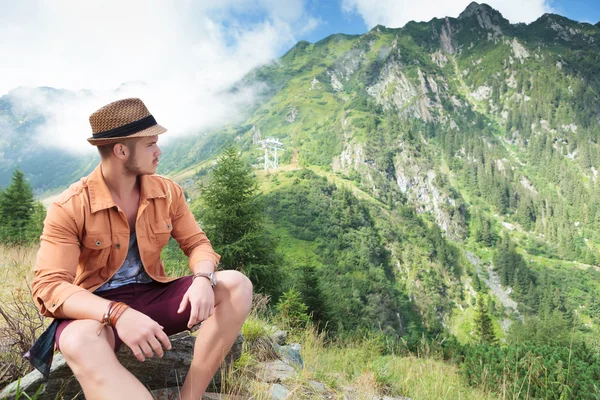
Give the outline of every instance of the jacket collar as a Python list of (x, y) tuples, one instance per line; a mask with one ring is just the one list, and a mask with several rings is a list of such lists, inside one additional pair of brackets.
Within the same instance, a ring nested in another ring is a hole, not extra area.
[[(116, 204), (105, 182), (101, 168), (101, 163), (87, 176), (87, 183), (90, 200), (91, 212), (94, 213), (98, 211), (116, 206)], [(155, 198), (167, 197), (164, 188), (153, 175), (140, 175), (140, 203), (145, 200)]]

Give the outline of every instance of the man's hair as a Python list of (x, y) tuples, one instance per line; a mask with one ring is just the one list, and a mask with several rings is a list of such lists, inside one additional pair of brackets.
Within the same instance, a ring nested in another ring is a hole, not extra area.
[(110, 158), (113, 153), (113, 149), (115, 145), (120, 143), (126, 146), (132, 152), (134, 152), (136, 145), (138, 141), (137, 138), (131, 138), (129, 139), (124, 139), (118, 142), (109, 144), (101, 145), (97, 146), (99, 154), (103, 160)]

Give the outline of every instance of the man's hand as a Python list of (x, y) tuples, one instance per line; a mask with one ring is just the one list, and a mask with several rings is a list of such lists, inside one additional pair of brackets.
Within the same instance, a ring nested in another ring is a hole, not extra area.
[(164, 356), (163, 347), (169, 351), (172, 347), (168, 337), (159, 324), (146, 315), (129, 307), (123, 313), (116, 322), (115, 328), (120, 338), (127, 346), (131, 348), (136, 358), (141, 362), (145, 361), (146, 357), (151, 358), (155, 354), (161, 358)]
[(195, 278), (183, 297), (178, 312), (180, 314), (187, 308), (188, 302), (191, 306), (190, 317), (188, 323), (188, 329), (210, 317), (214, 312), (214, 292), (209, 280), (203, 277)]

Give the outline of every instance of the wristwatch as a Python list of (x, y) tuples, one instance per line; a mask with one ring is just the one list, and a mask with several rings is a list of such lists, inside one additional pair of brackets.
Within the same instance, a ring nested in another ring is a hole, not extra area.
[(216, 282), (215, 276), (213, 272), (208, 273), (204, 272), (194, 273), (194, 279), (198, 277), (203, 277), (207, 278), (210, 282), (211, 286), (214, 287), (217, 285), (217, 280)]

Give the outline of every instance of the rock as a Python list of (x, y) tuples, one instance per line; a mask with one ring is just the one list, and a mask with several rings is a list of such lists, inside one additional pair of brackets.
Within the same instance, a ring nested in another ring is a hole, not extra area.
[(280, 360), (270, 362), (262, 363), (258, 365), (256, 374), (258, 379), (268, 383), (273, 383), (285, 381), (287, 379), (297, 376), (295, 369), (291, 366)]
[(453, 31), (448, 18), (445, 18), (445, 23), (442, 27), (440, 37), (440, 48), (447, 53), (454, 54), (456, 51), (456, 47), (454, 43)]
[(403, 71), (401, 65), (397, 62), (391, 62), (386, 64), (376, 82), (371, 86), (366, 88), (367, 93), (374, 98), (376, 103), (382, 106), (384, 110), (398, 110), (401, 115), (422, 117), (418, 106), (414, 104), (414, 100), (418, 93), (417, 89), (406, 76)]
[(179, 400), (179, 395), (181, 388), (179, 387), (173, 387), (175, 388), (171, 388), (159, 389), (151, 391), (151, 393), (155, 400)]
[(471, 93), (471, 95), (475, 100), (480, 101), (485, 100), (489, 98), (493, 90), (489, 87), (484, 85), (483, 86), (479, 86), (475, 91)]
[(275, 332), (270, 335), (274, 343), (281, 346), (285, 345), (285, 344), (287, 340), (287, 331), (285, 331), (277, 329)]
[[(177, 387), (172, 388), (162, 389), (155, 390), (151, 392), (155, 400), (179, 400), (179, 395), (181, 388)], [(214, 393), (206, 393), (202, 396), (202, 400), (245, 400), (249, 399), (248, 397), (233, 395)]]
[[(117, 353), (118, 360), (150, 390), (165, 388), (176, 388), (182, 386), (192, 360), (195, 338), (187, 332), (183, 332), (170, 337), (172, 350), (165, 352), (163, 359), (155, 358), (148, 359), (143, 363), (138, 361), (128, 347), (123, 345)], [(64, 398), (73, 398), (82, 391), (61, 353), (57, 353), (54, 357), (49, 379), (47, 381), (37, 369), (20, 379), (20, 390), (31, 396), (37, 391), (39, 387), (43, 386), (37, 400), (52, 399), (60, 392)], [(225, 358), (226, 363), (231, 363), (241, 356), (243, 337), (239, 335), (231, 350)], [(13, 382), (0, 393), (0, 399), (15, 397), (17, 382)], [(221, 373), (217, 370), (211, 385), (220, 387)]]
[(530, 55), (528, 51), (526, 49), (517, 39), (518, 38), (513, 38), (513, 41), (510, 43), (512, 47), (513, 52), (516, 58), (523, 62), (523, 60), (529, 57)]
[(269, 393), (269, 398), (275, 400), (283, 400), (289, 397), (290, 395), (290, 391), (283, 386), (279, 384), (275, 384), (270, 388)]
[(275, 345), (274, 348), (277, 354), (288, 364), (292, 364), (302, 369), (304, 365), (303, 360), (300, 353), (301, 348), (301, 344), (290, 344), (292, 345), (283, 346)]
[(247, 400), (251, 398), (249, 397), (248, 397), (237, 395), (222, 394), (216, 393), (205, 393), (202, 398), (202, 400)]
[(339, 80), (335, 73), (331, 73), (331, 83), (332, 87), (335, 92), (339, 92), (343, 91), (343, 85)]
[(309, 382), (310, 387), (317, 393), (322, 394), (326, 391), (326, 388), (324, 384), (323, 383), (311, 380)]

